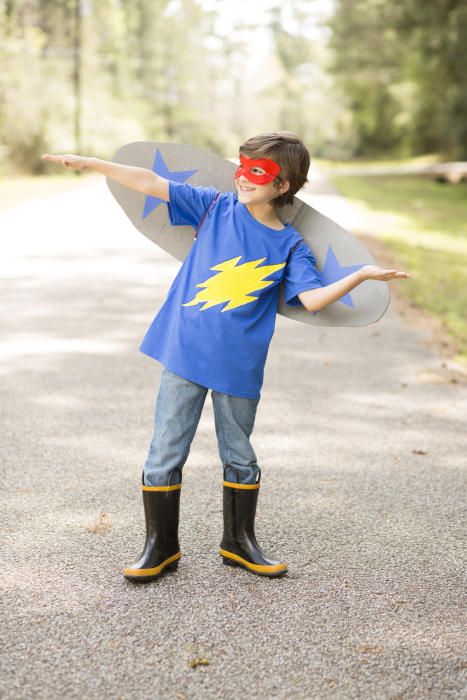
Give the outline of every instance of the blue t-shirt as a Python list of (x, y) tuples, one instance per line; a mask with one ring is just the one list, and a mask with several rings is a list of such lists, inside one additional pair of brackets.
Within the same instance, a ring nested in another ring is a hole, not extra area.
[(259, 400), (268, 348), (274, 331), (280, 284), (284, 284), (285, 301), (292, 306), (302, 305), (297, 294), (306, 290), (322, 286), (311, 251), (297, 230), (290, 223), (281, 230), (275, 230), (257, 221), (233, 192), (220, 193), (215, 189), (170, 181), (168, 210), (171, 225), (190, 225), (195, 229), (203, 223), (171, 286), (165, 301), (151, 325), (140, 347), (141, 351), (159, 361), (169, 370), (191, 381), (220, 392)]

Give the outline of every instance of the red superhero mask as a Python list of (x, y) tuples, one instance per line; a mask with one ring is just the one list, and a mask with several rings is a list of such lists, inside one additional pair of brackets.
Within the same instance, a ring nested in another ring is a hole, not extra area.
[[(241, 164), (237, 169), (234, 175), (234, 179), (238, 179), (242, 175), (247, 179), (255, 184), (262, 185), (270, 182), (275, 179), (280, 171), (280, 166), (272, 160), (267, 158), (257, 159), (251, 159), (241, 153), (239, 159)], [(253, 171), (256, 168), (260, 168), (266, 172), (259, 174)]]

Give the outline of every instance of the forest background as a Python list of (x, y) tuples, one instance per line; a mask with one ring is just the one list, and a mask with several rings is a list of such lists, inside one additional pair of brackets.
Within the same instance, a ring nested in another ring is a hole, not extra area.
[(228, 156), (234, 154), (238, 143), (255, 132), (270, 129), (270, 124), (299, 133), (315, 157), (338, 160), (367, 157), (406, 157), (434, 152), (452, 160), (467, 160), (467, 3), (457, 0), (404, 0), (403, 4), (377, 0), (290, 0), (283, 2), (234, 3), (199, 0), (0, 0), (0, 161), (3, 174), (14, 171), (39, 172), (48, 167), (37, 156), (46, 150), (86, 152), (108, 158), (122, 143), (140, 139), (182, 141)]

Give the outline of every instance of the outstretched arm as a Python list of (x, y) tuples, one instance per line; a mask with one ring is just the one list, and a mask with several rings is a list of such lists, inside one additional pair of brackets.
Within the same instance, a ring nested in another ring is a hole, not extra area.
[(127, 187), (138, 191), (144, 194), (157, 197), (165, 201), (169, 201), (169, 180), (161, 177), (150, 170), (145, 168), (130, 166), (99, 159), (67, 154), (60, 155), (44, 154), (41, 159), (61, 164), (65, 167), (70, 169), (81, 170), (87, 169), (96, 171)]
[(329, 304), (338, 300), (353, 289), (362, 282), (369, 279), (384, 281), (395, 279), (409, 278), (411, 274), (394, 270), (386, 270), (375, 265), (365, 265), (362, 268), (339, 280), (326, 286), (305, 291), (298, 294), (299, 299), (307, 310), (313, 312), (320, 310)]

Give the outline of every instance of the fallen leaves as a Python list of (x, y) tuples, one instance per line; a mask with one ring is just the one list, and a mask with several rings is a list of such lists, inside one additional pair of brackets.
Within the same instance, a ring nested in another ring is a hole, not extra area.
[(373, 647), (366, 645), (361, 647), (360, 647), (356, 650), (361, 653), (383, 653), (385, 648), (381, 647)]
[(109, 516), (102, 510), (97, 517), (95, 522), (89, 526), (84, 529), (89, 533), (96, 534), (105, 534), (111, 529), (112, 525)]
[(194, 658), (189, 661), (189, 664), (191, 668), (196, 668), (197, 666), (204, 665), (206, 666), (210, 664), (208, 659), (203, 657), (204, 658)]

